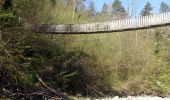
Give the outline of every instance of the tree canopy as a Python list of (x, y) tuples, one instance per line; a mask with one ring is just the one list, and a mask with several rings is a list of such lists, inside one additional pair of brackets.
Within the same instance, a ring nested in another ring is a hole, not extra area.
[(151, 12), (153, 8), (151, 4), (150, 3), (149, 1), (144, 7), (140, 14), (141, 16), (145, 16), (150, 15), (153, 13)]
[(170, 8), (168, 4), (162, 1), (160, 6), (160, 10), (161, 14), (163, 12), (169, 12), (170, 10)]
[(94, 2), (91, 0), (89, 6), (88, 11), (88, 13), (89, 11), (88, 16), (95, 16), (95, 13)]
[(119, 0), (115, 0), (112, 5), (111, 8), (111, 12), (112, 16), (114, 16), (115, 18), (115, 16), (119, 17), (124, 16), (126, 15), (126, 11), (124, 7), (122, 6), (122, 2)]

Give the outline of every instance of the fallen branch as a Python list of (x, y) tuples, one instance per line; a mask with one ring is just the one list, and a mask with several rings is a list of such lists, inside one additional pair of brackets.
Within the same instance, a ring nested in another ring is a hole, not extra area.
[(12, 93), (8, 90), (2, 87), (2, 90), (5, 95), (11, 94)]
[(36, 76), (40, 83), (46, 88), (53, 93), (59, 96), (62, 95), (55, 90), (47, 86), (48, 85), (44, 82), (42, 80), (37, 73)]

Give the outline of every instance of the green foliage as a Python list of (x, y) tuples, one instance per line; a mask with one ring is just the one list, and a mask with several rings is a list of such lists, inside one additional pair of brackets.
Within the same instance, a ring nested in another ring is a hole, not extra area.
[(161, 2), (160, 9), (159, 9), (161, 13), (165, 12), (169, 12), (170, 10), (170, 9), (169, 5), (164, 2)]
[[(74, 51), (74, 47), (79, 48), (88, 54), (94, 57), (96, 57), (96, 62), (92, 62), (98, 67), (92, 67), (88, 68), (88, 72), (89, 72), (97, 78), (94, 83), (98, 86), (102, 84), (107, 84), (107, 85), (112, 87), (112, 90), (114, 90), (118, 91), (123, 94), (131, 95), (150, 94), (161, 94), (168, 93), (169, 91), (169, 85), (166, 85), (166, 87), (160, 87), (159, 81), (162, 85), (163, 85), (167, 84), (168, 80), (161, 78), (161, 80), (160, 81), (160, 77), (165, 77), (168, 79), (166, 76), (168, 75), (169, 70), (166, 58), (167, 53), (165, 53), (166, 49), (162, 49), (165, 47), (169, 47), (164, 45), (164, 43), (168, 44), (170, 43), (166, 42), (168, 39), (167, 37), (168, 31), (162, 28), (161, 33), (160, 31), (156, 29), (155, 31), (146, 30), (133, 32), (126, 32), (122, 34), (118, 33), (110, 34), (101, 34), (87, 35), (75, 36), (75, 42), (71, 43), (69, 43), (68, 48), (69, 49), (73, 49)], [(159, 53), (155, 55), (155, 51), (159, 48)], [(161, 43), (157, 47), (158, 42)], [(100, 81), (103, 80), (103, 82)], [(158, 35), (155, 34), (160, 34)], [(94, 68), (95, 70), (92, 69)]]
[(112, 19), (110, 13), (110, 9), (108, 8), (110, 8), (108, 4), (104, 3), (102, 9), (102, 11), (101, 12), (97, 12), (95, 18), (96, 16), (96, 21), (101, 21), (99, 22), (103, 21), (107, 21)]
[(112, 11), (111, 9), (112, 15), (112, 16), (117, 17), (123, 17), (121, 16), (125, 17), (126, 15), (126, 11), (124, 7), (122, 6), (122, 2), (119, 0), (115, 0), (112, 5)]
[(83, 0), (78, 0), (77, 2), (76, 13), (77, 13), (79, 18), (84, 17), (88, 16), (87, 15), (86, 7)]
[[(14, 86), (25, 88), (29, 90), (33, 90), (36, 88), (41, 88), (36, 86), (37, 82), (38, 83), (37, 79), (35, 75), (38, 73), (42, 77), (45, 82), (53, 86), (57, 89), (58, 88), (62, 90), (63, 91), (67, 91), (72, 93), (81, 92), (83, 93), (85, 90), (85, 83), (82, 82), (85, 81), (89, 84), (89, 80), (86, 80), (85, 76), (87, 76), (87, 75), (83, 69), (84, 64), (81, 64), (81, 60), (89, 56), (84, 53), (79, 51), (71, 52), (65, 52), (59, 47), (54, 43), (50, 42), (50, 41), (47, 37), (43, 36), (38, 37), (30, 33), (26, 33), (29, 31), (21, 30), (11, 30), (11, 32), (9, 31), (2, 34), (1, 47), (0, 60), (1, 58), (0, 63), (3, 69), (6, 73), (5, 75), (8, 75), (10, 79), (9, 83), (12, 85), (10, 82), (14, 82), (12, 83), (16, 85)], [(2, 80), (3, 83), (7, 82), (4, 80)], [(2, 87), (6, 87), (5, 83)], [(7, 76), (2, 76), (5, 77)]]
[(109, 6), (105, 3), (104, 2), (101, 13), (107, 16), (109, 16)]
[(88, 15), (89, 17), (93, 17), (95, 14), (94, 2), (92, 1), (90, 1), (88, 12), (89, 12)]
[[(145, 30), (133, 32), (128, 32), (109, 34), (72, 35), (44, 35), (36, 34), (24, 29), (10, 29), (5, 31), (1, 31), (2, 35), (0, 42), (0, 78), (2, 79), (2, 83), (1, 87), (4, 87), (12, 91), (26, 92), (30, 91), (41, 90), (42, 87), (36, 76), (37, 73), (46, 84), (57, 90), (67, 92), (74, 95), (79, 94), (87, 95), (87, 93), (93, 96), (102, 96), (105, 94), (114, 93), (118, 94), (133, 95), (163, 93), (170, 93), (170, 87), (168, 83), (170, 82), (169, 75), (170, 71), (169, 68), (170, 56), (169, 31), (167, 27), (154, 30)], [(0, 11), (0, 18), (5, 26), (0, 27), (3, 30), (7, 28), (25, 25), (25, 24), (46, 23), (44, 24), (87, 23), (93, 21), (104, 21), (111, 18), (109, 15), (108, 5), (105, 4), (101, 13), (95, 13), (92, 1), (89, 10), (86, 9), (83, 1), (77, 3), (77, 8), (74, 0), (58, 0), (56, 3), (55, 0), (15, 0), (13, 3), (13, 8), (9, 11)], [(113, 15), (119, 18), (126, 11), (119, 0), (115, 0), (112, 6)], [(151, 14), (152, 7), (145, 7), (147, 11), (141, 15)], [(9, 87), (5, 85), (9, 83)], [(76, 7), (76, 12), (74, 8), (74, 7)]]
[(149, 1), (144, 7), (140, 14), (141, 16), (145, 16), (153, 14), (151, 12), (153, 8), (152, 7)]
[(50, 2), (50, 0), (42, 0), (44, 1), (40, 0), (14, 0), (16, 1), (12, 1), (12, 5), (13, 5), (12, 11), (14, 11), (17, 15), (18, 16), (20, 17), (20, 21), (24, 23), (30, 24), (43, 23), (47, 23), (51, 21), (50, 18), (51, 20), (51, 15), (49, 14), (52, 14), (50, 9), (52, 9)]
[(1, 9), (0, 10), (0, 28), (1, 30), (7, 28), (14, 26), (15, 26), (20, 23), (18, 23), (18, 18), (12, 13), (14, 12), (9, 11), (5, 11)]

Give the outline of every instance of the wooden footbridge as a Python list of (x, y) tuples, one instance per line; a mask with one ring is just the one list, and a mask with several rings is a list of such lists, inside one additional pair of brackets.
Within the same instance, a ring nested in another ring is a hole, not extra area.
[(170, 12), (165, 12), (167, 13), (163, 13), (155, 15), (151, 15), (135, 18), (130, 18), (118, 20), (111, 21), (105, 22), (101, 22), (85, 24), (71, 24), (47, 25), (37, 25), (33, 26), (33, 31), (37, 32), (38, 33), (45, 33), (62, 34), (80, 34), (97, 33), (115, 32), (131, 30), (144, 29), (148, 28), (159, 27), (167, 25), (170, 25)]

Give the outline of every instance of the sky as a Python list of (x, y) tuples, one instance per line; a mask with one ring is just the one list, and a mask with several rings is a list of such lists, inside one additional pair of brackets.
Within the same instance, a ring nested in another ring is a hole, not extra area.
[[(122, 1), (122, 4), (129, 13), (132, 12), (132, 6), (132, 1), (134, 1), (134, 5), (135, 5), (133, 8), (135, 8), (135, 9), (134, 13), (129, 14), (133, 16), (137, 16), (139, 15), (141, 10), (143, 9), (144, 5), (148, 2), (150, 2), (153, 8), (153, 11), (151, 11), (155, 14), (159, 12), (160, 5), (161, 1), (162, 1), (166, 2), (170, 7), (170, 0), (119, 0)], [(111, 7), (111, 3), (112, 4), (114, 0), (93, 0), (95, 4), (95, 7), (96, 11), (101, 11), (103, 4), (106, 3), (110, 5)], [(86, 4), (88, 4), (90, 0), (86, 0)]]

